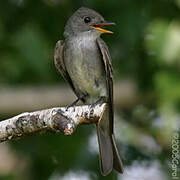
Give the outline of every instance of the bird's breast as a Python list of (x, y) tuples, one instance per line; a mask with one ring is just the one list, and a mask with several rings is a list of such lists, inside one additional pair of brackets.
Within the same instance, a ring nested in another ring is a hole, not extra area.
[(65, 57), (65, 62), (66, 68), (71, 78), (76, 89), (83, 92), (88, 94), (91, 96), (98, 96), (106, 93), (105, 90), (106, 89), (105, 76), (103, 64), (101, 59), (102, 57), (97, 45), (96, 40), (92, 39), (89, 37), (83, 37), (72, 40), (66, 44)]

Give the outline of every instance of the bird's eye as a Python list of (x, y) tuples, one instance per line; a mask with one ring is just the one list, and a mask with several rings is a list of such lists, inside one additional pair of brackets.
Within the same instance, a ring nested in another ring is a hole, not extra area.
[(85, 23), (90, 23), (91, 22), (91, 18), (89, 17), (85, 17), (84, 20)]

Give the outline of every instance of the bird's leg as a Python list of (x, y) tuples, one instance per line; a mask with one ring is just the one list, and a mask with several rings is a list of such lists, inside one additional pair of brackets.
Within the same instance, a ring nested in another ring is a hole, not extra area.
[(84, 94), (82, 95), (76, 99), (73, 103), (66, 107), (66, 110), (68, 110), (68, 108), (76, 106), (76, 105), (80, 100), (84, 102), (85, 102), (85, 98), (87, 95), (88, 94)]
[(82, 99), (78, 97), (74, 102), (66, 107), (66, 111), (71, 107), (77, 106), (75, 105)]
[(100, 97), (95, 103), (91, 104), (90, 108), (94, 108), (96, 105), (101, 104), (104, 102), (106, 102), (106, 97), (104, 96), (100, 96)]

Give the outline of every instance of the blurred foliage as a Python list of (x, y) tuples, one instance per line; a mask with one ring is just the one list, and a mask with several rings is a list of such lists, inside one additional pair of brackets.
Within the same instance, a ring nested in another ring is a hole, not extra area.
[(139, 93), (143, 97), (150, 96), (150, 98), (143, 99), (141, 104), (124, 110), (120, 110), (116, 106), (116, 134), (125, 166), (125, 175), (118, 175), (114, 172), (107, 177), (101, 177), (99, 170), (97, 147), (93, 152), (93, 148), (97, 142), (93, 140), (91, 146), (89, 145), (94, 132), (93, 126), (86, 126), (78, 128), (77, 132), (71, 137), (65, 137), (60, 135), (48, 134), (44, 134), (40, 136), (26, 137), (22, 140), (16, 141), (10, 143), (12, 149), (25, 164), (24, 168), (19, 170), (18, 166), (8, 173), (5, 174), (0, 172), (0, 179), (5, 180), (14, 180), (25, 179), (42, 180), (73, 179), (112, 179), (127, 180), (144, 179), (148, 180), (151, 179), (162, 180), (171, 179), (171, 142), (173, 131), (179, 132), (180, 122), (180, 20), (180, 0), (172, 1), (165, 0), (151, 1), (136, 1), (114, 0), (108, 1), (96, 0), (39, 0), (35, 1), (25, 0), (8, 0), (4, 1), (0, 1), (0, 86), (8, 85), (13, 86), (24, 85), (50, 85), (64, 83), (59, 77), (53, 65), (53, 52), (56, 41), (63, 38), (64, 26), (67, 20), (77, 8), (84, 6), (95, 9), (99, 12), (108, 20), (116, 22), (117, 26), (113, 27), (114, 36), (103, 35), (103, 39), (107, 42), (113, 59), (114, 73), (114, 77), (116, 81), (120, 79), (132, 79), (137, 84)]

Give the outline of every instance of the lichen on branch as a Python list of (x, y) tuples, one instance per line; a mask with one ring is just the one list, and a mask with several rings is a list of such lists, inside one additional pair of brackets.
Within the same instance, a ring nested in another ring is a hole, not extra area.
[(25, 135), (31, 135), (40, 132), (44, 131), (61, 132), (65, 135), (71, 135), (75, 130), (78, 125), (82, 124), (86, 124), (97, 123), (99, 119), (101, 119), (102, 116), (105, 110), (106, 105), (105, 103), (103, 104), (98, 104), (95, 106), (86, 105), (80, 106), (68, 107), (70, 108), (62, 107), (58, 107), (32, 112), (27, 112), (20, 114), (16, 116), (0, 122), (0, 142), (2, 142), (17, 138), (19, 138)]

